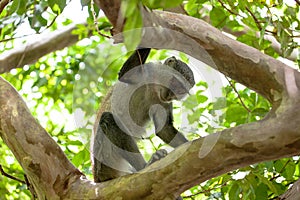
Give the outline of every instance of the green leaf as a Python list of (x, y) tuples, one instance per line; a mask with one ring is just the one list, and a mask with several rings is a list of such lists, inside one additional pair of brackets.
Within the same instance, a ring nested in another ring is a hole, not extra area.
[(137, 9), (134, 15), (129, 16), (126, 20), (126, 22), (124, 26), (124, 30), (123, 34), (124, 38), (124, 43), (128, 51), (132, 51), (132, 50), (136, 49), (141, 40), (142, 32), (141, 26), (142, 28), (142, 19), (140, 11)]
[(294, 162), (290, 161), (286, 166), (284, 172), (283, 171), (283, 176), (288, 180), (293, 180), (293, 179), (295, 172), (296, 168), (296, 164)]
[(62, 12), (66, 5), (66, 0), (48, 0), (49, 5), (54, 13), (59, 14)]
[(197, 97), (195, 95), (192, 95), (188, 96), (186, 100), (183, 102), (183, 106), (184, 106), (189, 109), (191, 110), (197, 107), (198, 105)]
[(61, 12), (63, 11), (66, 6), (66, 0), (58, 0), (57, 3), (59, 7)]
[(75, 155), (72, 160), (72, 163), (77, 167), (87, 161), (89, 156), (88, 157), (88, 153), (86, 149), (83, 149), (83, 150), (76, 154)]
[(284, 165), (283, 160), (277, 160), (276, 162), (275, 160), (274, 167), (276, 171), (276, 172), (281, 173), (281, 169), (282, 170)]
[(231, 187), (229, 191), (229, 199), (232, 200), (238, 200), (240, 199), (239, 195), (241, 191), (241, 187), (240, 186), (236, 181)]
[(35, 81), (32, 87), (37, 86), (37, 87), (41, 87), (47, 85), (48, 84), (48, 80), (44, 77), (42, 78), (36, 80), (38, 81)]
[(224, 9), (219, 8), (217, 7), (213, 7), (213, 8), (210, 13), (210, 18), (213, 25), (214, 26), (218, 28), (223, 27), (226, 23), (227, 16), (224, 10)]
[(227, 105), (226, 101), (227, 101), (225, 97), (219, 97), (221, 98), (217, 98), (216, 102), (213, 103), (213, 110), (219, 110), (227, 107)]
[(194, 113), (188, 115), (188, 120), (190, 124), (195, 123), (193, 122), (198, 122), (201, 115), (202, 115), (203, 111), (203, 109), (197, 109), (197, 110), (193, 112)]
[(210, 0), (197, 0), (197, 3), (203, 4), (204, 3)]
[(208, 86), (207, 82), (201, 81), (197, 83), (196, 86), (202, 86), (206, 88), (207, 90)]
[(101, 30), (112, 27), (112, 26), (109, 22), (105, 21), (101, 22), (99, 24), (99, 30)]
[(280, 159), (282, 160), (277, 160), (274, 165), (276, 172), (280, 173), (280, 174), (288, 180), (292, 180), (296, 169), (296, 166), (294, 162), (289, 159)]
[(129, 51), (133, 51), (139, 44), (141, 40), (142, 30), (143, 29), (135, 29), (128, 32), (124, 32), (123, 34), (124, 36), (124, 43), (126, 47), (127, 50)]
[(20, 0), (19, 9), (18, 7), (17, 13), (18, 15), (22, 15), (23, 14), (27, 11), (26, 7), (27, 5), (27, 1), (25, 0)]
[(139, 9), (138, 2), (137, 0), (130, 0), (126, 1), (123, 1), (121, 6), (122, 14), (123, 12), (126, 18), (126, 22), (124, 26), (124, 30), (123, 34), (124, 38), (124, 43), (128, 51), (131, 51), (135, 49), (138, 45), (140, 43), (142, 32), (141, 28), (143, 24), (142, 23), (142, 17)]
[(255, 190), (255, 194), (256, 198), (255, 199), (257, 200), (268, 199), (268, 187), (264, 184), (259, 184), (259, 185)]
[(121, 11), (123, 15), (127, 18), (133, 15), (135, 15), (135, 13), (138, 9), (139, 11), (139, 6), (138, 6), (139, 4), (137, 0), (128, 0), (126, 1), (122, 1), (121, 6)]
[(10, 12), (11, 14), (15, 12), (19, 9), (20, 3), (21, 0), (13, 0), (13, 2), (9, 10), (9, 14)]
[(227, 27), (233, 30), (234, 31), (240, 31), (244, 29), (244, 28), (238, 21), (234, 20), (232, 21), (230, 21), (226, 23), (226, 27)]
[(243, 107), (238, 104), (233, 104), (229, 106), (226, 112), (226, 120), (229, 122), (235, 122), (238, 124), (236, 125), (242, 124), (246, 122), (246, 119), (248, 115), (248, 112)]
[(197, 92), (196, 95), (198, 104), (206, 102), (208, 99), (209, 98), (203, 95), (199, 94), (199, 92)]
[(202, 4), (197, 3), (196, 0), (189, 0), (185, 5), (184, 7), (188, 14), (191, 16), (198, 18), (200, 18), (199, 10), (203, 7)]
[(273, 193), (277, 195), (279, 194), (277, 189), (275, 185), (274, 185), (272, 181), (269, 180), (263, 176), (259, 174), (256, 174), (256, 175), (262, 183), (263, 183), (268, 186), (268, 187)]
[(34, 29), (37, 33), (41, 28), (42, 27), (47, 25), (47, 20), (42, 17), (41, 15), (37, 14), (35, 15), (32, 16), (34, 17), (30, 17), (28, 18), (31, 28)]
[(265, 166), (268, 171), (272, 171), (274, 166), (274, 162), (272, 161), (266, 161), (268, 162), (264, 162), (264, 168)]
[(242, 17), (242, 22), (248, 26), (252, 28), (250, 29), (256, 30), (254, 31), (258, 31), (258, 28), (254, 20), (250, 14), (247, 14), (250, 16), (243, 18)]
[(77, 140), (73, 141), (68, 141), (67, 145), (72, 145), (79, 146), (83, 145), (81, 141)]

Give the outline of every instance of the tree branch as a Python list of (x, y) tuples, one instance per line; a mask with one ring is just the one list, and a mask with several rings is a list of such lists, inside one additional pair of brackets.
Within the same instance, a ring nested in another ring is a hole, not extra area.
[(22, 67), (26, 64), (30, 64), (33, 63), (43, 56), (47, 54), (71, 45), (79, 41), (78, 35), (71, 34), (73, 30), (75, 30), (78, 25), (72, 25), (63, 30), (58, 30), (51, 33), (48, 33), (42, 36), (42, 39), (30, 43), (20, 47), (5, 52), (0, 55), (0, 73), (8, 72), (12, 69)]
[(291, 188), (285, 193), (278, 198), (278, 200), (293, 200), (300, 199), (300, 178), (299, 180), (295, 182)]
[[(266, 34), (263, 36), (264, 40), (271, 42), (271, 45), (275, 52), (279, 54), (280, 56), (284, 57), (283, 53), (281, 49), (281, 44), (277, 41), (275, 37), (271, 35)], [(222, 29), (223, 31), (236, 37), (241, 36), (239, 35), (245, 34), (250, 30), (249, 28), (245, 26), (243, 31), (233, 31), (229, 28), (225, 27)], [(294, 49), (290, 55), (286, 57), (285, 58), (294, 62), (297, 61), (298, 52), (297, 49)], [(259, 39), (261, 34), (260, 32), (256, 32), (255, 34), (257, 38), (258, 39)]]
[(0, 14), (1, 14), (3, 10), (9, 2), (9, 0), (0, 0)]
[(191, 17), (172, 13), (157, 11), (150, 13), (146, 11), (144, 13), (144, 27), (155, 26), (153, 29), (145, 28), (145, 33), (141, 42), (141, 46), (161, 49), (164, 48), (174, 49), (188, 54), (204, 62), (234, 80), (256, 91), (273, 103), (279, 101), (282, 97), (277, 95), (283, 91), (284, 84), (284, 68), (291, 68), (275, 59), (262, 53), (256, 49), (229, 38), (224, 35), (218, 30), (205, 22)]
[(95, 4), (97, 4), (98, 7), (102, 9), (105, 14), (105, 15), (109, 20), (113, 26), (114, 27), (113, 31), (114, 33), (118, 33), (122, 31), (123, 27), (124, 19), (121, 13), (121, 8), (120, 10), (121, 2), (120, 0), (94, 0)]
[(10, 84), (0, 77), (0, 136), (10, 149), (23, 168), (27, 176), (29, 181), (33, 186), (37, 194), (40, 199), (56, 199), (60, 196), (71, 182), (73, 178), (83, 175), (69, 161), (57, 144), (37, 122), (30, 113), (26, 105), (17, 92)]
[[(103, 185), (99, 184), (96, 187), (102, 186), (98, 196), (90, 196), (96, 198), (108, 196), (113, 199), (120, 197), (127, 199), (166, 199), (172, 197), (172, 194), (177, 195), (189, 188), (213, 177), (215, 177), (229, 171), (263, 161), (272, 160), (300, 154), (299, 144), (300, 146), (300, 117), (296, 120), (295, 115), (300, 116), (300, 111), (293, 112), (296, 109), (291, 107), (284, 113), (279, 118), (275, 118), (240, 126), (207, 136), (185, 144), (177, 148), (166, 157), (155, 163), (138, 173), (128, 176), (123, 177), (107, 182)], [(70, 198), (72, 197), (83, 198), (83, 191), (77, 191), (71, 190), (66, 197)], [(75, 183), (78, 184), (86, 184), (85, 188), (87, 193), (89, 183)], [(285, 123), (290, 123), (286, 128), (281, 126)]]

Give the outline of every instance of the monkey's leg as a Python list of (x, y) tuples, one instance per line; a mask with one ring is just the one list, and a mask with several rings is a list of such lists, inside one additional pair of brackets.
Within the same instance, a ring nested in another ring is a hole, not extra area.
[[(146, 164), (146, 162), (140, 152), (134, 139), (134, 138), (126, 133), (120, 129), (114, 118), (113, 114), (109, 112), (104, 112), (101, 117), (99, 124), (100, 130), (100, 135), (102, 131), (102, 133), (107, 139), (106, 138), (106, 143), (110, 143), (111, 147), (112, 145), (111, 151), (113, 151), (108, 154), (117, 154), (119, 155), (115, 157), (120, 157), (120, 156), (124, 159), (137, 171), (138, 171), (144, 168)], [(103, 151), (105, 150), (102, 147)]]
[(118, 148), (110, 140), (111, 137), (106, 137), (111, 133), (118, 132), (117, 128), (110, 124), (110, 118), (105, 115), (102, 115), (95, 133), (92, 144), (93, 164), (93, 174), (95, 182), (101, 182), (113, 179), (130, 173), (130, 168), (127, 167), (128, 163), (124, 162), (122, 156), (118, 152)]
[[(175, 148), (176, 147), (188, 141), (181, 132), (178, 131), (173, 125), (173, 109), (172, 102), (168, 104), (164, 105), (166, 114), (162, 113), (161, 108), (159, 108), (153, 112), (153, 118), (156, 131), (156, 135), (161, 138), (164, 142)], [(162, 117), (164, 115), (167, 117)]]

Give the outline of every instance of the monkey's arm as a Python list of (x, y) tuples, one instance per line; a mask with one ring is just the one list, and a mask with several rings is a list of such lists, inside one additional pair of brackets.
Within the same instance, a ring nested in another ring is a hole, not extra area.
[(173, 125), (173, 107), (172, 103), (170, 103), (165, 105), (165, 112), (163, 115), (160, 108), (153, 112), (153, 114), (152, 119), (153, 117), (156, 133), (156, 135), (161, 138), (164, 142), (175, 148), (176, 147), (188, 141), (183, 134), (176, 129)]
[(126, 82), (126, 80), (123, 76), (129, 71), (135, 67), (140, 65), (144, 64), (150, 52), (151, 48), (142, 48), (134, 51), (134, 52), (123, 65), (118, 75), (119, 75), (119, 77), (118, 79), (123, 82)]

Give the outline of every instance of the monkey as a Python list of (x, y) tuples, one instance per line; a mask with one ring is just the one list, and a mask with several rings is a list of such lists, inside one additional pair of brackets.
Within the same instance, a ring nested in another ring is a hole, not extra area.
[(139, 171), (167, 154), (165, 150), (158, 150), (147, 163), (138, 148), (136, 140), (142, 138), (145, 133), (145, 126), (152, 121), (154, 125), (155, 134), (166, 143), (175, 148), (188, 141), (184, 135), (173, 126), (173, 108), (172, 101), (181, 99), (188, 94), (190, 89), (194, 86), (195, 82), (192, 71), (187, 64), (173, 57), (167, 58), (164, 64), (154, 63), (145, 63), (150, 51), (149, 47), (135, 50), (123, 65), (119, 73), (119, 79), (107, 94), (104, 99), (98, 112), (93, 131), (91, 143), (92, 159), (94, 182), (104, 182), (122, 176)]

